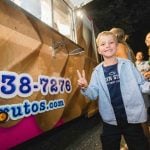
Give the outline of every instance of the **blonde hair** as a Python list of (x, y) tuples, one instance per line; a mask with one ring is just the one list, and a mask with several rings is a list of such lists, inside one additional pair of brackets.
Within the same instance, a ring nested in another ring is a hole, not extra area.
[(145, 37), (145, 43), (149, 48), (150, 46), (150, 45), (148, 45), (147, 41), (148, 37), (150, 34), (150, 32), (148, 32)]
[(150, 33), (149, 31), (146, 35), (145, 39), (145, 41)]
[(118, 42), (117, 38), (112, 32), (108, 31), (102, 31), (104, 32), (100, 32), (97, 37), (96, 39), (96, 43), (98, 47), (99, 42), (101, 38), (101, 37), (106, 36), (107, 36), (111, 35), (116, 42), (117, 44)]
[(124, 30), (120, 28), (113, 28), (109, 31), (115, 34), (118, 40), (118, 42), (124, 42), (126, 40), (126, 36)]

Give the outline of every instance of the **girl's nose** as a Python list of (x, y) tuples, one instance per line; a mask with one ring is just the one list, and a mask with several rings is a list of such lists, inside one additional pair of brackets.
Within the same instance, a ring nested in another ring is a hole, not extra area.
[(109, 47), (111, 45), (108, 43), (106, 43), (106, 47)]

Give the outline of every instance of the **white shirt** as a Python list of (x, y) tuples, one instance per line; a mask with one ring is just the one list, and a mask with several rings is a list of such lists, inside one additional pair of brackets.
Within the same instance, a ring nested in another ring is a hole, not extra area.
[(148, 71), (150, 70), (150, 64), (149, 66), (148, 61), (137, 62), (137, 60), (135, 63), (137, 68), (140, 72), (141, 72), (145, 71), (143, 72)]

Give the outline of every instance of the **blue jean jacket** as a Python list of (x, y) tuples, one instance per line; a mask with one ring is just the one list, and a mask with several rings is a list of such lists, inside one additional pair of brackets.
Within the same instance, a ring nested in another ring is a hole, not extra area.
[[(147, 116), (146, 109), (143, 98), (142, 93), (149, 93), (150, 95), (150, 82), (146, 82), (143, 77), (140, 73), (135, 67), (133, 63), (132, 63), (128, 60), (127, 59), (117, 58), (118, 62), (118, 71), (120, 79), (120, 85), (123, 101), (125, 108), (127, 116), (128, 123), (141, 123), (146, 121), (147, 120)], [(86, 89), (82, 89), (80, 92), (91, 100), (96, 100), (98, 97), (98, 101), (99, 111), (101, 116), (104, 122), (109, 123), (107, 124), (117, 125), (117, 123), (113, 108), (111, 104), (111, 101), (108, 88), (106, 82), (105, 83), (105, 78), (102, 66), (103, 62), (97, 66), (93, 71), (89, 85)]]

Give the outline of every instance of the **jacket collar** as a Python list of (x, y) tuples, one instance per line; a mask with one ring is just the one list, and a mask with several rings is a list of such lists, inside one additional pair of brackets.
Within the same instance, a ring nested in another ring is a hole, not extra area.
[[(103, 65), (103, 62), (101, 63), (95, 68), (98, 74), (96, 75), (100, 76), (99, 79), (100, 79), (100, 83), (102, 86), (102, 87), (106, 94), (109, 98), (110, 100), (110, 96), (109, 92), (105, 79), (105, 77), (102, 65)], [(118, 66), (118, 72), (119, 76), (120, 76), (122, 64), (125, 62), (124, 59), (118, 58), (117, 56)]]

